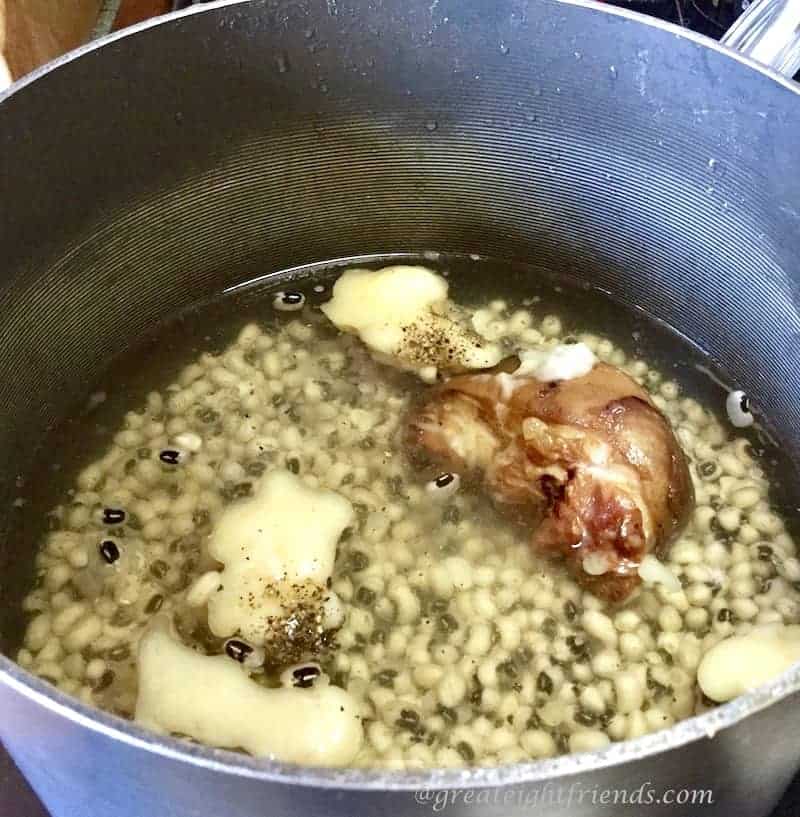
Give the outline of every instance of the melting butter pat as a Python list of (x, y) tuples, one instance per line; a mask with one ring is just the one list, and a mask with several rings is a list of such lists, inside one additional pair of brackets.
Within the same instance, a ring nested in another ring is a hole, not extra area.
[(282, 653), (274, 658), (291, 661), (315, 651), (315, 643), (324, 631), (340, 624), (340, 604), (326, 585), (333, 571), (337, 543), (343, 531), (354, 519), (353, 509), (348, 500), (333, 491), (308, 487), (296, 475), (279, 469), (264, 475), (253, 498), (233, 504), (220, 517), (210, 535), (207, 546), (209, 554), (223, 564), (218, 589), (208, 599), (208, 623), (212, 632), (220, 638), (238, 634), (255, 645), (271, 645)]
[(225, 656), (204, 656), (177, 642), (162, 628), (156, 627), (145, 633), (140, 642), (138, 653), (138, 693), (135, 716), (137, 722), (160, 733), (180, 733), (213, 747), (242, 749), (253, 755), (271, 757), (283, 761), (313, 765), (336, 766), (348, 764), (359, 751), (363, 736), (356, 703), (348, 693), (319, 679), (309, 688), (265, 688), (251, 680), (241, 667)]
[(779, 675), (800, 659), (800, 625), (766, 625), (755, 629), (744, 635), (729, 637), (719, 642), (704, 654), (698, 668), (698, 684), (706, 696), (717, 702), (728, 701)]
[(459, 320), (456, 309), (448, 299), (448, 283), (443, 277), (426, 268), (418, 266), (390, 266), (377, 271), (352, 269), (345, 272), (335, 283), (331, 300), (321, 308), (335, 326), (343, 331), (358, 335), (379, 360), (404, 369), (416, 371), (427, 380), (435, 378), (437, 370), (457, 371), (488, 368), (497, 364), (502, 358), (502, 349), (497, 345), (486, 341)]
[(534, 349), (524, 350), (518, 353), (520, 365), (514, 372), (515, 376), (532, 376), (541, 381), (548, 382), (574, 379), (588, 374), (596, 363), (597, 359), (591, 349), (583, 342), (573, 344), (562, 344)]

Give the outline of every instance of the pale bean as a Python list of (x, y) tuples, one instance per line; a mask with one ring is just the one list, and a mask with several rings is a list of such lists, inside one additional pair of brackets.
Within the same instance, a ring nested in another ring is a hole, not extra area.
[(734, 506), (741, 510), (746, 510), (755, 506), (762, 498), (761, 493), (756, 487), (748, 486), (737, 490), (731, 495), (730, 499)]
[(41, 613), (29, 621), (24, 640), (27, 647), (35, 653), (42, 648), (50, 636), (51, 628), (51, 617), (49, 613)]
[(613, 680), (616, 693), (617, 710), (625, 715), (641, 708), (644, 701), (644, 688), (635, 674), (629, 671), (624, 671), (614, 675)]
[(485, 655), (491, 649), (491, 639), (492, 633), (489, 624), (482, 622), (478, 622), (470, 626), (469, 637), (465, 645), (464, 650), (468, 655), (479, 656)]
[(638, 635), (634, 633), (629, 633), (625, 632), (620, 636), (619, 645), (620, 651), (625, 658), (632, 660), (637, 660), (641, 659), (645, 651), (645, 647), (642, 641)]
[(423, 689), (431, 689), (437, 685), (444, 675), (444, 671), (441, 666), (434, 664), (426, 663), (415, 666), (412, 672), (412, 676), (416, 684)]
[(616, 627), (620, 632), (627, 633), (632, 633), (638, 628), (641, 622), (640, 616), (633, 610), (625, 610), (616, 614), (614, 621)]
[(439, 700), (444, 706), (451, 707), (456, 707), (463, 701), (466, 695), (467, 689), (466, 683), (464, 679), (458, 672), (452, 670), (445, 673), (437, 687), (437, 695)]
[(603, 650), (595, 655), (592, 660), (592, 668), (595, 674), (604, 677), (610, 677), (620, 670), (620, 661), (617, 653), (610, 650)]
[(395, 602), (397, 621), (402, 624), (411, 624), (419, 618), (421, 611), (420, 601), (407, 584), (403, 581), (399, 582), (393, 581), (388, 590), (388, 597)]
[(65, 636), (63, 640), (65, 648), (70, 651), (75, 652), (85, 649), (88, 646), (99, 636), (103, 630), (103, 623), (101, 619), (94, 614), (90, 614), (78, 624)]
[(569, 739), (569, 745), (570, 751), (574, 753), (595, 750), (607, 746), (610, 742), (608, 735), (600, 730), (592, 729), (582, 729), (573, 733)]
[(665, 606), (661, 611), (658, 618), (659, 625), (661, 629), (667, 632), (679, 632), (682, 628), (682, 619), (676, 608), (669, 606)]
[(556, 744), (550, 734), (540, 729), (524, 731), (520, 738), (520, 744), (527, 754), (533, 759), (538, 759), (551, 757), (555, 755), (557, 751)]
[(84, 616), (87, 611), (87, 605), (82, 602), (74, 602), (60, 611), (52, 620), (51, 624), (53, 632), (57, 635), (62, 636), (66, 633)]
[(605, 646), (610, 647), (616, 646), (618, 638), (616, 630), (612, 621), (607, 615), (596, 610), (592, 610), (583, 614), (582, 619), (583, 626), (588, 633), (602, 642)]

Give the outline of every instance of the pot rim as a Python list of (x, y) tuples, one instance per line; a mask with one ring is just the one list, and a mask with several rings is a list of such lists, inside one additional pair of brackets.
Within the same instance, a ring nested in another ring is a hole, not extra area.
[[(659, 19), (624, 8), (606, 5), (602, 0), (543, 0), (547, 3), (566, 5), (583, 8), (592, 12), (625, 19), (670, 33), (677, 38), (686, 40), (724, 55), (762, 74), (781, 85), (787, 90), (800, 96), (800, 84), (758, 61), (707, 36)], [(116, 41), (130, 37), (149, 29), (171, 24), (182, 18), (207, 13), (231, 6), (246, 5), (260, 0), (205, 0), (201, 6), (194, 5), (134, 24), (123, 29), (103, 35), (41, 66), (20, 78), (0, 92), (0, 102), (62, 66)]]
[[(258, 758), (158, 734), (86, 704), (29, 673), (6, 656), (0, 655), (0, 683), (58, 716), (112, 739), (175, 761), (187, 763), (210, 771), (259, 780), (312, 787), (372, 791), (407, 791), (482, 788), (542, 782), (623, 764), (675, 749), (704, 738), (708, 738), (800, 690), (800, 661), (776, 678), (743, 695), (704, 714), (687, 718), (668, 728), (635, 739), (613, 743), (602, 749), (536, 761), (489, 767), (403, 771), (379, 769), (311, 767)], [(759, 72), (798, 96), (800, 105), (800, 85), (761, 64), (705, 36), (626, 9), (605, 6), (592, 0), (545, 0), (584, 8), (588, 11), (616, 16), (658, 29), (720, 53)], [(0, 102), (62, 66), (108, 44), (189, 15), (208, 13), (230, 6), (243, 5), (251, 0), (217, 0), (140, 23), (91, 42), (37, 69), (0, 94)]]
[(723, 730), (800, 690), (800, 661), (778, 677), (743, 695), (704, 714), (684, 719), (673, 726), (635, 739), (612, 743), (603, 749), (565, 755), (543, 760), (485, 767), (404, 771), (382, 769), (314, 767), (282, 762), (196, 744), (166, 735), (160, 735), (135, 723), (88, 705), (29, 673), (6, 656), (0, 655), (0, 683), (53, 713), (103, 736), (175, 761), (191, 764), (208, 771), (263, 781), (322, 788), (372, 791), (383, 790), (406, 792), (453, 789), (474, 789), (544, 782), (632, 762), (675, 749), (705, 738), (710, 739)]

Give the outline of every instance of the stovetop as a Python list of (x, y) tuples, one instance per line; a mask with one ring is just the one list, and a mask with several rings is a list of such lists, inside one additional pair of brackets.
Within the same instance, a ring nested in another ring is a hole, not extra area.
[[(726, 31), (748, 4), (750, 0), (614, 0), (609, 4), (651, 15), (717, 39)], [(0, 817), (47, 817), (49, 816), (0, 744)], [(800, 775), (797, 776), (771, 817), (798, 817), (800, 813)], [(173, 7), (178, 9), (201, 4), (207, 0), (174, 0)]]
[(749, 0), (676, 0), (615, 0), (608, 4), (647, 14), (682, 26), (718, 40), (749, 4)]

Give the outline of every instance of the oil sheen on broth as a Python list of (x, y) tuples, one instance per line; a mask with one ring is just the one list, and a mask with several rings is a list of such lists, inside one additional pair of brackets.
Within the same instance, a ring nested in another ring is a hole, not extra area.
[[(388, 270), (374, 259), (361, 273), (320, 267), (277, 289), (254, 285), (182, 316), (150, 340), (146, 351), (121, 357), (83, 415), (68, 425), (48, 453), (63, 474), (37, 558), (37, 582), (23, 603), (28, 621), (18, 663), (85, 701), (154, 729), (214, 745), (302, 763), (412, 768), (507, 763), (583, 751), (652, 732), (736, 696), (781, 671), (800, 656), (799, 599), (800, 563), (749, 435), (735, 428), (752, 422), (745, 396), (729, 394), (688, 374), (696, 352), (681, 344), (681, 383), (666, 377), (650, 339), (666, 331), (601, 296), (514, 267), (492, 276), (489, 262), (448, 257)], [(630, 436), (643, 428), (662, 445), (650, 455), (658, 473), (637, 470)], [(604, 394), (612, 381), (617, 390), (594, 409), (585, 394)], [(602, 326), (624, 327), (611, 337)]]

